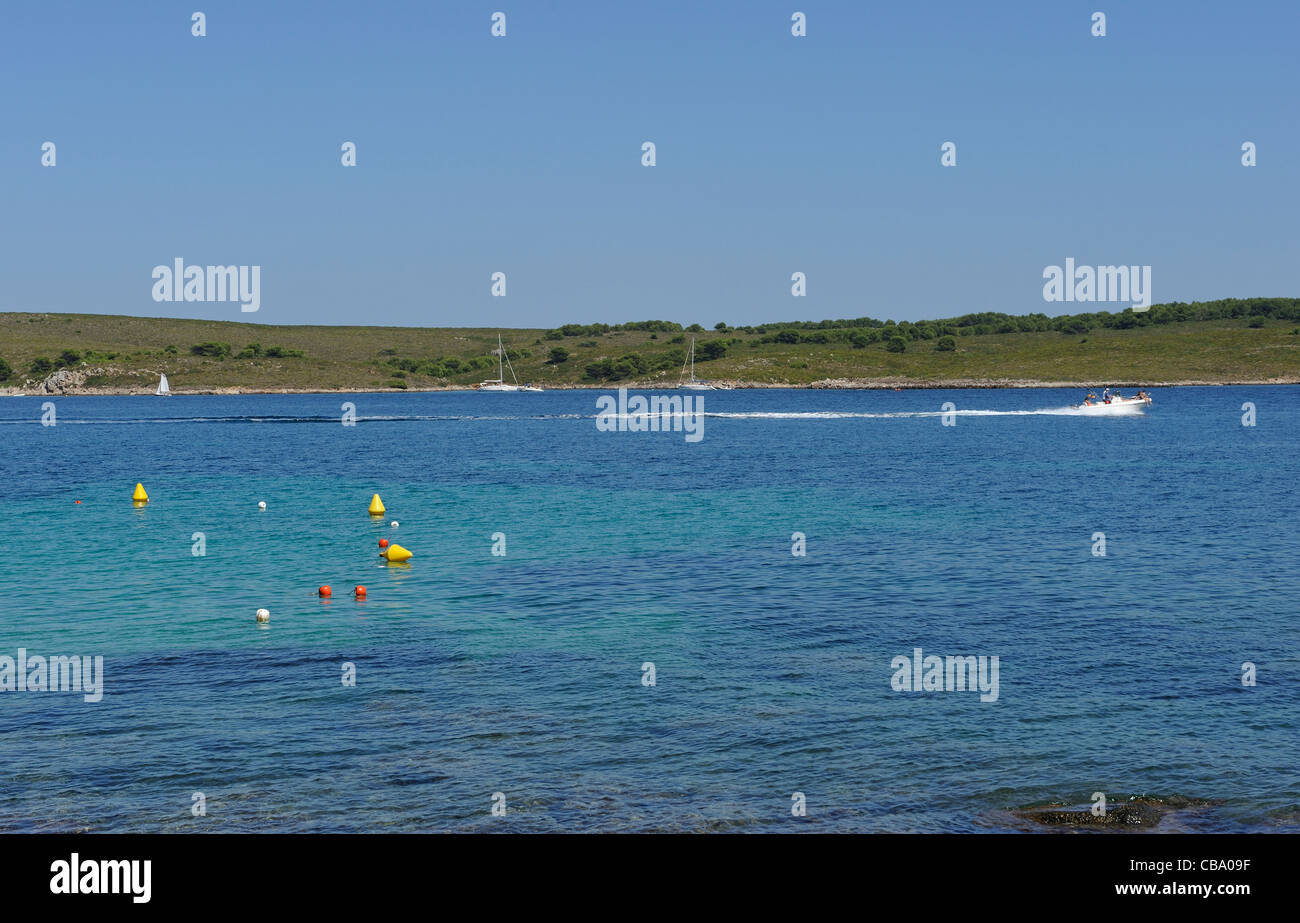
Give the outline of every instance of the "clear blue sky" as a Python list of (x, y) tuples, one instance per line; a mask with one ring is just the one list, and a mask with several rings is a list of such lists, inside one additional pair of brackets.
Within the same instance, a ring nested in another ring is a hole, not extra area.
[[(1300, 294), (1300, 4), (1294, 0), (832, 2), (511, 2), (44, 2), (0, 6), (0, 310), (117, 313), (288, 323), (515, 326), (659, 318), (707, 325), (870, 315), (911, 320), (983, 310), (1060, 313), (1079, 308), (1042, 302), (1042, 268), (1065, 262), (1152, 265), (1154, 301)], [(177, 257), (199, 264), (260, 264), (262, 310), (244, 315), (234, 303), (155, 304), (150, 270)], [(508, 297), (491, 298), (489, 276), (500, 269), (508, 275)], [(807, 12), (808, 37), (790, 37), (790, 13)], [(790, 273), (808, 273), (808, 297), (790, 296)], [(492, 11), (507, 13), (508, 36), (489, 36)], [(358, 144), (358, 167), (340, 166), (340, 144)], [(940, 167), (940, 144), (957, 143), (958, 166)], [(190, 36), (192, 10), (207, 13), (207, 37)], [(642, 141), (656, 142), (658, 166), (640, 166)], [(1107, 37), (1090, 36), (1090, 15), (1107, 12)], [(1258, 145), (1258, 167), (1240, 165), (1242, 142)], [(41, 144), (57, 143), (57, 167), (40, 166)]]

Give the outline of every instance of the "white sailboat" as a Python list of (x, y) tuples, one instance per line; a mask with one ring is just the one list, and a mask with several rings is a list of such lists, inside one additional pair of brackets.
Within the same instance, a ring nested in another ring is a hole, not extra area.
[[(690, 353), (688, 361), (690, 372), (689, 380), (679, 380), (678, 388), (685, 390), (698, 390), (702, 391), (717, 390), (711, 381), (697, 379), (694, 372), (695, 356), (695, 340), (692, 336)], [(683, 366), (682, 375), (686, 375), (686, 365)]]
[(163, 396), (170, 396), (172, 392), (171, 392), (166, 375), (161, 373), (160, 381), (157, 387), (156, 395)]
[[(510, 392), (540, 392), (544, 390), (531, 384), (520, 386), (510, 364), (499, 333), (498, 338), (498, 348), (499, 368), (498, 379), (482, 381), (478, 387), (479, 391)], [(511, 370), (513, 384), (504, 383), (504, 371), (507, 367)]]

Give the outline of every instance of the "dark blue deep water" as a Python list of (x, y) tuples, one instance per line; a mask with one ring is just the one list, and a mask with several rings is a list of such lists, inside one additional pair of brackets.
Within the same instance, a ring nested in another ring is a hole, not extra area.
[[(1079, 398), (1063, 391), (723, 392), (705, 394), (705, 434), (598, 432), (594, 392), (55, 398), (56, 426), (42, 426), (39, 398), (0, 399), (0, 655), (102, 655), (105, 679), (101, 702), (70, 692), (0, 691), (0, 830), (181, 831), (679, 830), (980, 831), (1026, 829), (1009, 808), (1148, 795), (1210, 802), (1168, 819), (1164, 829), (1293, 831), (1300, 828), (1299, 387), (1163, 389), (1146, 416), (1102, 420), (1055, 412)], [(894, 691), (892, 659), (924, 653), (999, 657), (999, 694)], [(389, 566), (376, 556), (383, 536), (415, 552), (408, 566)], [(943, 401), (978, 413), (940, 425)], [(375, 491), (389, 507), (382, 521), (365, 512)], [(129, 502), (137, 480), (153, 498), (143, 510)], [(791, 817), (793, 792), (807, 797), (807, 818)], [(341, 403), (351, 400), (359, 423), (341, 426)], [(1243, 402), (1257, 405), (1257, 426), (1242, 426)], [(806, 534), (806, 557), (791, 555), (793, 532)], [(207, 816), (191, 815), (193, 793), (205, 794)], [(494, 792), (506, 796), (506, 816), (491, 816)], [(343, 663), (356, 664), (356, 686), (341, 683)], [(1257, 684), (1242, 685), (1243, 663), (1255, 663)], [(1093, 556), (1094, 532), (1105, 533), (1106, 556)], [(644, 663), (654, 663), (656, 686), (642, 685)], [(506, 535), (506, 555), (491, 554), (496, 532)]]

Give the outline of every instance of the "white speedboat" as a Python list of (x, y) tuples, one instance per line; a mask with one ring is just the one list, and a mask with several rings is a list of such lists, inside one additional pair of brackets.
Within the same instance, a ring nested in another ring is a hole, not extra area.
[(1150, 396), (1125, 398), (1121, 397), (1113, 397), (1108, 401), (1100, 401), (1086, 400), (1081, 404), (1075, 405), (1075, 410), (1086, 415), (1125, 415), (1140, 414), (1153, 404)]
[(689, 379), (685, 378), (687, 368), (685, 364), (682, 371), (682, 377), (679, 381), (678, 389), (684, 390), (707, 391), (717, 390), (711, 381), (696, 379), (694, 370), (695, 362), (695, 340), (692, 336), (690, 354), (688, 359), (689, 369)]
[[(544, 390), (531, 384), (524, 386), (520, 386), (510, 364), (499, 333), (498, 340), (499, 374), (498, 379), (484, 381), (479, 384), (478, 390), (482, 391), (503, 392), (533, 392), (539, 393)], [(510, 371), (515, 384), (508, 384), (504, 382), (504, 371), (507, 367)]]

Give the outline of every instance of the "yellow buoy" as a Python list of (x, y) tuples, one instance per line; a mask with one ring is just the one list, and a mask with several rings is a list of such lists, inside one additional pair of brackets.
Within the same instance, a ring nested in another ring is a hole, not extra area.
[(369, 506), (369, 513), (373, 516), (382, 516), (385, 512), (385, 508), (380, 498), (379, 494), (375, 493), (373, 496)]
[(148, 502), (149, 498), (147, 493), (143, 487), (142, 483), (138, 482), (135, 488), (132, 499), (135, 502), (141, 503)]
[(380, 552), (381, 556), (391, 563), (402, 562), (407, 560), (414, 556), (412, 552), (399, 545), (393, 544)]

